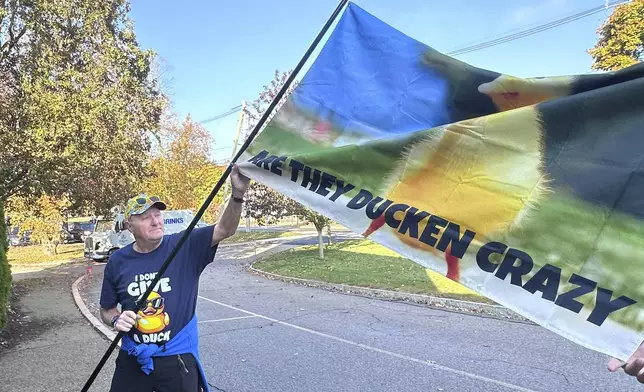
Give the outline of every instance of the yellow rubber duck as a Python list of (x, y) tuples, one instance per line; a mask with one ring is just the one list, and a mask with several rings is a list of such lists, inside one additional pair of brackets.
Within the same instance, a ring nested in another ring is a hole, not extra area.
[(142, 317), (137, 321), (136, 328), (143, 333), (154, 333), (162, 331), (165, 327), (169, 325), (169, 315), (165, 312), (164, 299), (156, 292), (152, 291), (146, 301), (145, 306), (137, 314)]
[[(486, 237), (502, 234), (518, 226), (548, 190), (546, 177), (543, 168), (543, 131), (538, 113), (533, 105), (510, 111), (459, 122), (442, 127), (422, 140), (409, 147), (385, 181), (385, 197), (397, 203), (410, 205), (460, 225), (461, 230), (468, 229), (478, 234), (473, 243), (479, 246)], [(384, 214), (372, 222), (363, 234), (365, 238), (378, 229), (385, 229), (408, 246), (438, 255), (435, 248), (388, 227), (384, 227)], [(460, 278), (458, 259), (452, 256), (449, 247), (443, 255), (448, 267), (447, 277), (457, 282)], [(398, 211), (393, 215), (398, 219), (402, 219), (405, 213)], [(426, 219), (419, 224), (420, 233), (428, 223)]]

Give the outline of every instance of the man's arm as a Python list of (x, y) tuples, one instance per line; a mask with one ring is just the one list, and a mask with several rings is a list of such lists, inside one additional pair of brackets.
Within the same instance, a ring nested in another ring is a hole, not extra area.
[[(110, 260), (105, 268), (104, 273), (100, 299), (100, 316), (103, 322), (119, 331), (128, 332), (136, 323), (137, 315), (131, 311), (126, 311), (122, 313), (117, 309), (118, 302), (118, 297), (116, 287), (113, 281), (112, 277), (114, 273), (114, 260)], [(113, 321), (117, 316), (118, 318), (113, 325)]]
[(224, 211), (219, 221), (216, 225), (213, 231), (212, 247), (225, 239), (234, 235), (238, 227), (242, 209), (242, 203), (234, 200), (231, 198), (226, 206)]
[(213, 231), (212, 246), (214, 246), (225, 239), (230, 237), (235, 234), (239, 224), (242, 208), (242, 203), (234, 199), (242, 199), (248, 188), (250, 180), (249, 178), (244, 176), (240, 173), (237, 165), (234, 164), (231, 172), (232, 196), (225, 208), (225, 209), (219, 221), (216, 225)]

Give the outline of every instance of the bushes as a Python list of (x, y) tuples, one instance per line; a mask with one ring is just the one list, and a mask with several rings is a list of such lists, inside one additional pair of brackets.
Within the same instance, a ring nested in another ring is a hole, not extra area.
[(8, 246), (7, 237), (7, 229), (5, 225), (4, 204), (0, 199), (0, 330), (4, 328), (7, 321), (7, 311), (9, 300), (11, 293), (11, 287), (12, 279), (11, 272), (7, 257)]

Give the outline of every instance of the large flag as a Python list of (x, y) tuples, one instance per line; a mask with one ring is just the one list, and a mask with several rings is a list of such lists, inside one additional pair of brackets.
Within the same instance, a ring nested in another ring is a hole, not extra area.
[(580, 345), (626, 360), (644, 339), (644, 67), (640, 65), (614, 73), (524, 79), (476, 68), (442, 54), (400, 32), (350, 3), (313, 65), (267, 126), (241, 157), (239, 166), (246, 175), (432, 270), (437, 271)]

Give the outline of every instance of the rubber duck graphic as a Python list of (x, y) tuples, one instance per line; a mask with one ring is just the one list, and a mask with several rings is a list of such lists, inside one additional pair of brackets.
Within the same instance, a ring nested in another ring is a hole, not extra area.
[(154, 333), (162, 331), (165, 327), (169, 325), (169, 315), (165, 312), (164, 299), (156, 292), (152, 291), (148, 297), (142, 309), (137, 314), (142, 317), (137, 321), (136, 328), (143, 333)]
[[(442, 127), (408, 148), (403, 158), (399, 160), (384, 182), (385, 197), (398, 203), (403, 203), (434, 214), (460, 225), (461, 230), (468, 229), (478, 234), (472, 243), (480, 246), (486, 237), (501, 235), (519, 226), (548, 191), (546, 177), (544, 172), (543, 131), (539, 114), (534, 107), (529, 106), (511, 111), (459, 122)], [(441, 253), (433, 247), (385, 226), (384, 212), (370, 224), (363, 234), (365, 238), (378, 230), (387, 230), (408, 246), (430, 252), (440, 257)], [(447, 277), (456, 281), (460, 281), (459, 260), (451, 254), (451, 246), (442, 254), (447, 264)], [(427, 223), (425, 218), (419, 225), (418, 230), (422, 233)], [(403, 219), (404, 213), (398, 210), (394, 215), (398, 219)], [(441, 229), (436, 238), (443, 234)]]

